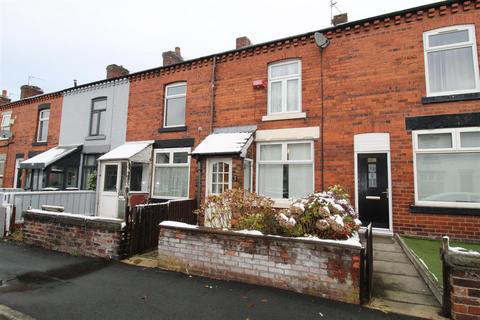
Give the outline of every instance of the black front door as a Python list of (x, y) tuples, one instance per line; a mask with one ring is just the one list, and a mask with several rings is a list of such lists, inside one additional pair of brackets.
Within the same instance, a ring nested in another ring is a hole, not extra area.
[(365, 226), (372, 222), (373, 227), (380, 228), (384, 228), (388, 229), (390, 227), (389, 216), (388, 180), (387, 153), (380, 153), (378, 154), (358, 154), (357, 164), (358, 168), (358, 208), (360, 219)]

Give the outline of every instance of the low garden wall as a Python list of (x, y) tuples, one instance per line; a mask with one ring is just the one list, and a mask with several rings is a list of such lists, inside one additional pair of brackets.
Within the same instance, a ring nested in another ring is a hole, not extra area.
[(120, 259), (125, 256), (127, 243), (125, 235), (125, 223), (119, 219), (111, 219), (45, 211), (39, 210), (28, 210), (23, 213), (24, 220), (23, 231), (23, 241), (27, 244), (38, 246), (43, 248), (82, 256), (97, 257), (111, 259)]
[(229, 231), (164, 222), (160, 226), (160, 230), (158, 250), (159, 256), (159, 267), (170, 270), (227, 280), (233, 280), (255, 284), (270, 286), (325, 298), (358, 304), (360, 303), (360, 269), (361, 246), (354, 243), (340, 243), (326, 240), (322, 241), (279, 237)]
[(453, 319), (464, 320), (476, 320), (480, 319), (480, 253), (449, 247), (448, 237), (444, 237), (442, 247), (442, 255), (444, 278), (444, 294), (443, 301), (444, 315), (449, 316)]

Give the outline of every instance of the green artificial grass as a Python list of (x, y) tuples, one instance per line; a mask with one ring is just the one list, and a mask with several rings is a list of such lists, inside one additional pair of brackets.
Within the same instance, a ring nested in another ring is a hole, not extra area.
[[(441, 245), (441, 240), (428, 240), (410, 237), (402, 237), (405, 243), (418, 257), (422, 259), (427, 266), (430, 272), (434, 274), (437, 279), (438, 284), (442, 287), (443, 285), (442, 281), (443, 277), (442, 272), (442, 266), (439, 252)], [(467, 243), (452, 241), (450, 241), (450, 247), (462, 247), (466, 249), (478, 251), (480, 252), (480, 243)]]

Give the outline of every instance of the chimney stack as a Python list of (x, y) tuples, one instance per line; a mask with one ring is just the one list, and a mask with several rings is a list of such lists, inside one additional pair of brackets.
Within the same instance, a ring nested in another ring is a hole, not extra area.
[(129, 74), (129, 70), (128, 70), (121, 65), (113, 64), (111, 64), (106, 67), (106, 79), (109, 79), (119, 77), (126, 76)]
[(332, 21), (332, 25), (335, 26), (348, 22), (348, 17), (347, 13), (341, 13), (343, 14), (334, 15)]
[(238, 49), (252, 45), (252, 44), (249, 38), (245, 36), (244, 36), (236, 39), (236, 49)]
[(44, 93), (42, 89), (36, 86), (30, 85), (25, 85), (21, 86), (21, 92), (20, 99), (23, 99), (38, 95), (40, 95)]
[(163, 66), (166, 66), (182, 62), (184, 60), (183, 59), (181, 55), (180, 47), (175, 47), (175, 51), (167, 51), (162, 53), (163, 61)]
[(8, 98), (7, 90), (2, 90), (2, 93), (0, 97), (0, 106), (3, 105), (7, 104), (11, 102), (11, 100), (12, 99)]

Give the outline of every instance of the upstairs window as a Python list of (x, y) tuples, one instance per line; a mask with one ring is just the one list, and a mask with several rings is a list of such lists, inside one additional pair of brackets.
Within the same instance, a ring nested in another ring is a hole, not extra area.
[(2, 114), (2, 117), (0, 127), (1, 125), (0, 132), (0, 139), (8, 139), (10, 136), (10, 126), (11, 114), (10, 112), (6, 112)]
[(478, 92), (480, 88), (475, 34), (474, 25), (464, 25), (438, 29), (424, 33), (425, 66), (426, 72), (426, 87), (428, 96), (435, 96)]
[(164, 127), (178, 127), (185, 126), (185, 120), (186, 98), (186, 83), (182, 82), (183, 83), (177, 83), (166, 86), (165, 91), (165, 99), (164, 122)]
[(45, 109), (40, 111), (39, 110), (38, 123), (37, 142), (47, 142), (48, 135), (49, 119), (50, 111), (49, 109)]
[(268, 89), (269, 93), (268, 98), (268, 113), (272, 114), (301, 112), (301, 64), (300, 60), (290, 60), (272, 64), (268, 68)]
[(105, 135), (105, 126), (106, 118), (105, 116), (107, 108), (107, 100), (106, 96), (101, 98), (97, 98), (92, 100), (91, 116), (90, 123), (90, 129), (89, 136), (100, 136)]

